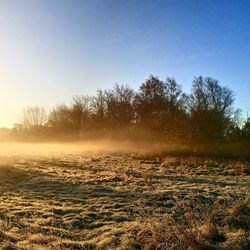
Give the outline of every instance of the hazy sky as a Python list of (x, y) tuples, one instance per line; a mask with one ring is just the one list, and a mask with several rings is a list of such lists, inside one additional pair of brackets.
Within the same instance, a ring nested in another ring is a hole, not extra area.
[(242, 109), (244, 114), (250, 110), (250, 1), (196, 0), (149, 1), (131, 0), (83, 0), (79, 1), (75, 0), (0, 0), (0, 126), (10, 126), (18, 120), (23, 108), (36, 105), (43, 106), (49, 110), (53, 105), (64, 102), (69, 103), (72, 96), (78, 94), (93, 94), (99, 88), (110, 88), (116, 83), (128, 84), (135, 89), (146, 79), (149, 74), (155, 74), (164, 80), (166, 76), (174, 76), (185, 91), (189, 91), (193, 77), (197, 75), (210, 76), (220, 80), (221, 84), (230, 87), (236, 94), (236, 106)]

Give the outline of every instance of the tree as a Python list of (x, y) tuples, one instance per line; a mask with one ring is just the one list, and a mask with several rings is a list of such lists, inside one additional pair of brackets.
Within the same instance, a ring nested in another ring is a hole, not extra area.
[(167, 77), (165, 85), (165, 89), (167, 104), (167, 109), (168, 113), (173, 113), (181, 109), (182, 108), (183, 100), (183, 95), (182, 90), (180, 85), (178, 85), (175, 79)]
[(225, 87), (220, 86), (218, 81), (209, 77), (205, 78), (198, 76), (193, 81), (192, 91), (188, 102), (189, 110), (191, 117), (191, 122), (193, 134), (193, 138), (195, 142), (199, 143), (213, 141), (221, 141), (224, 137), (233, 120), (234, 106), (233, 108), (234, 99), (233, 92), (229, 89)]
[(24, 109), (22, 115), (22, 123), (23, 127), (28, 129), (36, 127), (43, 126), (47, 121), (47, 115), (45, 109), (42, 107), (31, 107)]
[(184, 100), (182, 91), (181, 86), (177, 84), (176, 79), (168, 77), (165, 82), (162, 81), (157, 77), (150, 75), (148, 79), (140, 86), (139, 92), (136, 96), (135, 101), (135, 108), (137, 116), (137, 123), (142, 124), (143, 128), (148, 128), (155, 131), (160, 135), (163, 140), (173, 140), (179, 137), (181, 131), (180, 128), (182, 128), (186, 117), (183, 107), (183, 100)]
[(89, 125), (90, 121), (91, 113), (91, 99), (89, 96), (85, 96), (81, 95), (83, 96), (77, 96), (73, 97), (73, 101), (70, 107), (71, 118), (72, 122), (72, 129), (78, 130), (81, 129), (85, 128)]
[(178, 85), (175, 79), (167, 77), (165, 84), (165, 100), (166, 98), (165, 105), (164, 116), (162, 120), (161, 130), (163, 131), (163, 140), (176, 143), (184, 142), (186, 143), (189, 135), (188, 118), (185, 108), (186, 97), (182, 91), (181, 85)]
[(59, 129), (59, 130), (72, 128), (73, 121), (72, 120), (71, 111), (69, 107), (64, 104), (60, 104), (62, 105), (57, 105), (50, 113), (48, 122), (50, 127), (53, 127)]
[(101, 123), (103, 129), (104, 128), (106, 127), (107, 117), (107, 106), (105, 92), (99, 89), (97, 92), (96, 96), (92, 97), (91, 101), (92, 115), (93, 122), (95, 127), (99, 127)]
[(163, 82), (164, 81), (159, 80), (159, 78), (152, 75), (151, 74), (147, 80), (143, 83), (141, 85), (137, 94), (135, 98), (135, 108), (137, 116), (137, 122), (141, 123), (143, 126), (150, 127), (147, 125), (151, 124), (150, 128), (154, 128), (157, 127), (160, 123), (160, 121), (166, 107), (166, 100), (165, 93), (166, 87)]
[(134, 91), (126, 85), (120, 85), (116, 84), (113, 89), (109, 90), (106, 90), (104, 93), (106, 112), (106, 118), (109, 125), (109, 126), (114, 127), (125, 127), (129, 125), (132, 121), (134, 117), (134, 111), (133, 107), (134, 97)]
[(242, 134), (244, 139), (249, 141), (250, 139), (250, 118), (246, 118), (248, 119), (246, 120), (242, 129)]

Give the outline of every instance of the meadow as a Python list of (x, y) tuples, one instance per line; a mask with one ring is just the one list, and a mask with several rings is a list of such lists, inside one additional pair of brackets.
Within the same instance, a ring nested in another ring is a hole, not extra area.
[[(233, 249), (249, 249), (250, 243), (249, 233), (250, 221), (250, 162), (242, 159), (214, 158), (191, 156), (170, 156), (133, 150), (120, 151), (122, 147), (113, 148), (103, 145), (103, 149), (87, 147), (89, 150), (68, 146), (63, 149), (54, 145), (41, 147), (30, 145), (26, 148), (21, 144), (14, 147), (1, 145), (0, 168), (0, 249), (40, 250), (45, 249), (145, 249), (149, 250), (158, 249)], [(36, 152), (31, 151), (36, 147)]]

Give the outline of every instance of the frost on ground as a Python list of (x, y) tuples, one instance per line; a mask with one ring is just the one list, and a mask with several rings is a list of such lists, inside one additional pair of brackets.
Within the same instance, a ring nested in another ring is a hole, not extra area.
[[(249, 238), (250, 210), (248, 195), (250, 182), (249, 167), (249, 162), (229, 160), (214, 160), (189, 157), (171, 157), (161, 160), (134, 154), (106, 153), (57, 154), (53, 156), (11, 157), (0, 157), (0, 172), (0, 242), (2, 249), (203, 249), (197, 242), (202, 238), (202, 242), (208, 246), (219, 247), (210, 249), (247, 249), (249, 245)], [(192, 238), (195, 231), (193, 242), (188, 242), (177, 234), (185, 234)], [(204, 211), (197, 210), (197, 214), (191, 211), (198, 204)]]

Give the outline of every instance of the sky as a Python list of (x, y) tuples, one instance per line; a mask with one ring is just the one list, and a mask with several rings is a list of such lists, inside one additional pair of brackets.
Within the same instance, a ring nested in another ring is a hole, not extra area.
[(151, 74), (155, 75), (164, 80), (167, 76), (174, 77), (184, 90), (189, 93), (194, 76), (201, 75), (217, 78), (222, 86), (227, 86), (235, 92), (235, 107), (242, 109), (243, 117), (250, 109), (250, 1), (210, 0), (166, 0), (162, 1), (154, 0), (147, 1), (137, 0), (7, 0), (0, 0), (0, 127), (10, 127), (15, 123), (20, 122), (21, 113), (24, 108), (32, 106), (43, 106), (49, 111), (53, 106), (63, 103), (70, 103), (72, 96), (84, 94), (92, 95), (99, 89), (111, 88), (115, 83), (128, 85), (137, 90), (140, 84)]

